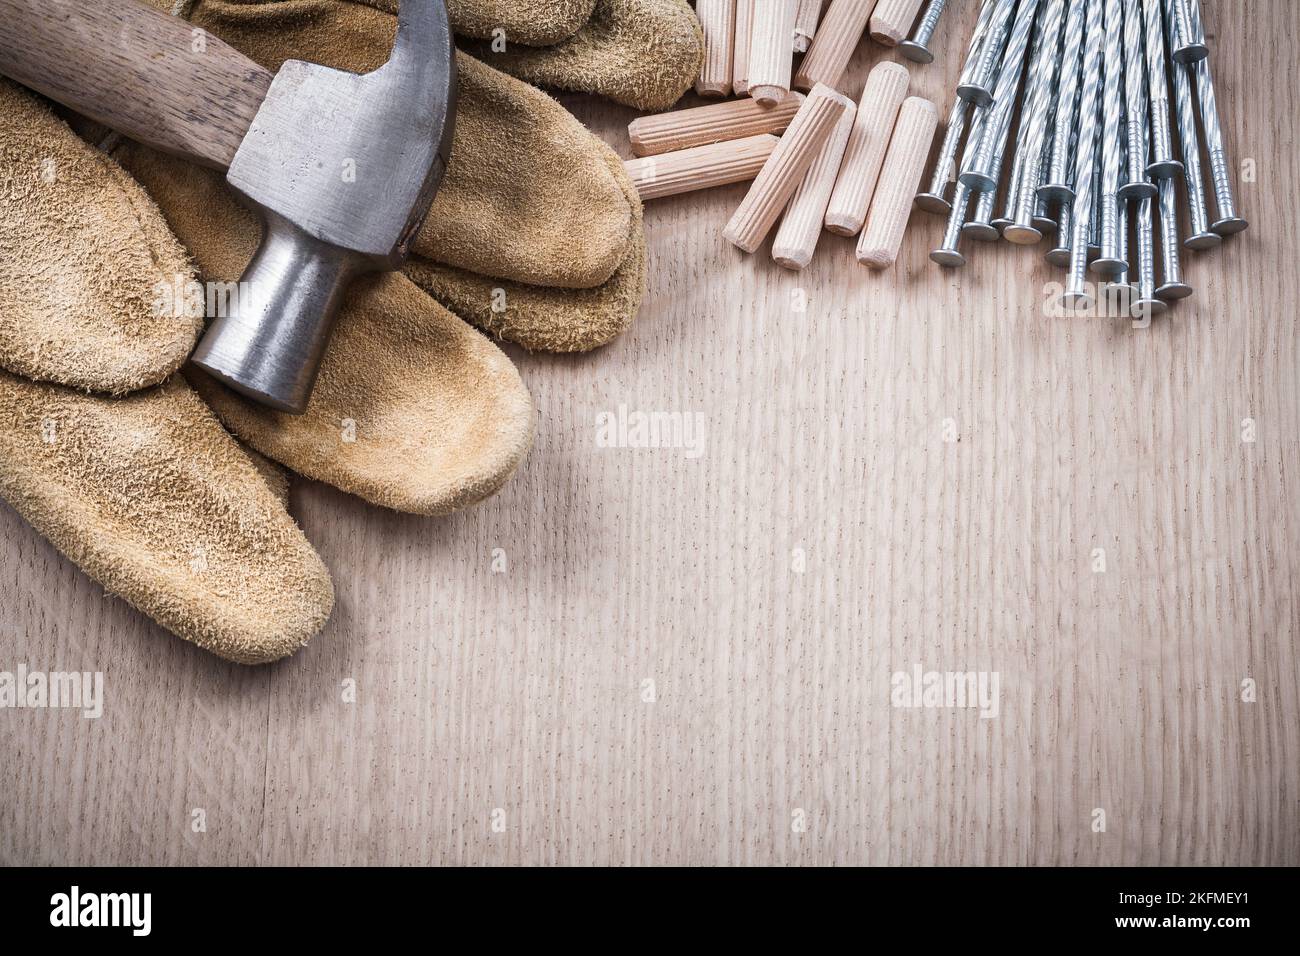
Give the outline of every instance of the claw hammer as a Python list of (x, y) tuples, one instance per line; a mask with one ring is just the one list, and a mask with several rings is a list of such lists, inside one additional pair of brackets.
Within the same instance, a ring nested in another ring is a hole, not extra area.
[(401, 0), (396, 39), (388, 62), (364, 76), (292, 59), (273, 75), (206, 31), (133, 0), (0, 0), (0, 73), (138, 142), (226, 172), (229, 185), (261, 216), (264, 238), (241, 279), (240, 294), (228, 314), (213, 318), (191, 361), (230, 387), (272, 408), (297, 415), (305, 410), (340, 306), (352, 280), (363, 272), (399, 270), (440, 184), (450, 158), (456, 100), (455, 52), (444, 0)]

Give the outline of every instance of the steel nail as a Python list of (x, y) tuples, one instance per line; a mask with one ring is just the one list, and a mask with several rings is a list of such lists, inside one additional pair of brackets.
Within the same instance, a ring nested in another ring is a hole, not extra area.
[(987, 107), (993, 104), (993, 87), (999, 76), (1010, 25), (1016, 6), (1015, 0), (996, 0), (997, 5), (993, 10), (987, 30), (982, 40), (980, 52), (974, 68), (968, 72), (964, 71), (956, 91), (959, 97), (979, 107)]
[(977, 193), (975, 209), (970, 218), (962, 227), (962, 235), (971, 239), (984, 242), (994, 242), (1001, 237), (1000, 230), (991, 217), (996, 194), (992, 191)]
[(1119, 257), (1119, 188), (1123, 162), (1121, 157), (1123, 96), (1123, 9), (1121, 0), (1105, 0), (1106, 31), (1102, 142), (1101, 187), (1099, 194), (1099, 256), (1091, 265), (1092, 272), (1105, 276), (1115, 276), (1125, 268), (1125, 264)]
[(1162, 7), (1161, 0), (1142, 0), (1144, 19), (1144, 42), (1146, 54), (1152, 159), (1147, 168), (1148, 175), (1157, 180), (1183, 174), (1183, 167), (1173, 156), (1168, 95), (1167, 64)]
[[(1001, 237), (1000, 229), (992, 217), (997, 194), (996, 189), (978, 193), (975, 200), (974, 210), (962, 226), (962, 235), (981, 242), (993, 242)], [(995, 162), (992, 174), (995, 181), (1000, 180), (1003, 156), (999, 155)]]
[(1127, 162), (1126, 180), (1117, 191), (1120, 198), (1131, 201), (1143, 198), (1155, 198), (1158, 193), (1147, 172), (1149, 128), (1143, 35), (1141, 0), (1125, 0), (1124, 10), (1125, 86), (1125, 123)]
[[(1218, 218), (1211, 226), (1214, 232), (1224, 237), (1248, 229), (1249, 223), (1237, 213), (1231, 178), (1231, 168), (1225, 148), (1214, 85), (1207, 58), (1198, 61), (1191, 66), (1196, 79), (1198, 99), (1209, 159), (1210, 173), (1216, 199)], [(1203, 30), (1199, 0), (1189, 0), (1189, 9), (1195, 29)]]
[(1167, 308), (1167, 304), (1156, 296), (1154, 243), (1153, 226), (1153, 200), (1148, 197), (1137, 201), (1136, 231), (1138, 264), (1138, 300), (1132, 304), (1136, 310), (1152, 315), (1164, 312)]
[(1068, 199), (1064, 199), (1060, 204), (1057, 215), (1057, 228), (1056, 239), (1052, 249), (1047, 252), (1044, 258), (1052, 265), (1063, 268), (1069, 268), (1071, 257), (1071, 246), (1073, 231), (1072, 202)]
[(1111, 276), (1108, 282), (1108, 287), (1112, 289), (1119, 287), (1126, 289), (1131, 288), (1129, 280), (1130, 267), (1129, 256), (1129, 231), (1128, 202), (1119, 199), (1117, 209), (1118, 238), (1117, 257), (1123, 267)]
[(1177, 300), (1192, 295), (1192, 287), (1184, 281), (1180, 260), (1178, 218), (1175, 180), (1167, 179), (1159, 182), (1162, 271), (1162, 284), (1154, 291), (1157, 298), (1167, 301)]
[(1100, 157), (1101, 149), (1099, 143), (1094, 153), (1095, 158), (1092, 196), (1093, 208), (1089, 231), (1088, 254), (1090, 260), (1100, 255), (1101, 247), (1100, 237), (1101, 233), (1101, 171)]
[(1052, 149), (1044, 175), (1046, 182), (1038, 189), (1040, 196), (1054, 202), (1063, 202), (1073, 198), (1072, 170), (1077, 132), (1083, 44), (1088, 0), (1070, 0), (1069, 12), (1065, 25), (1061, 71), (1052, 139)]
[(1057, 218), (1052, 214), (1051, 208), (1052, 204), (1044, 194), (1042, 188), (1044, 178), (1048, 170), (1054, 147), (1054, 132), (1056, 112), (1059, 108), (1057, 101), (1057, 87), (1060, 78), (1059, 74), (1054, 81), (1051, 95), (1053, 103), (1052, 110), (1052, 119), (1047, 125), (1039, 166), (1038, 183), (1032, 187), (1036, 199), (1033, 225), (1045, 234), (1058, 228)]
[(966, 115), (971, 106), (964, 100), (957, 97), (950, 113), (947, 127), (928, 189), (915, 197), (915, 205), (925, 211), (946, 216), (951, 210), (951, 204), (945, 196), (952, 178), (957, 150), (965, 128)]
[(927, 64), (933, 62), (934, 56), (928, 47), (946, 6), (946, 0), (930, 0), (911, 37), (899, 44), (899, 51), (911, 61)]
[(1094, 215), (1094, 184), (1102, 73), (1101, 64), (1105, 35), (1104, 0), (1090, 0), (1088, 10), (1078, 148), (1076, 156), (1074, 176), (1075, 189), (1073, 234), (1068, 279), (1061, 303), (1067, 308), (1086, 308), (1094, 301), (1086, 280), (1092, 219)]
[[(1013, 224), (1018, 206), (1023, 174), (1027, 164), (1025, 145), (1019, 141), (1022, 137), (1018, 136), (1018, 140), (1007, 184), (1002, 215), (992, 220), (992, 224), (998, 228), (1000, 236), (1005, 228)], [(1022, 117), (1022, 133), (1024, 129), (1024, 118)]]
[(1205, 58), (1209, 54), (1203, 29), (1199, 23), (1194, 24), (1190, 10), (1189, 0), (1167, 0), (1167, 15), (1171, 22), (1171, 27), (1169, 41), (1173, 59), (1178, 63), (1189, 64)]
[(953, 203), (942, 245), (930, 253), (931, 260), (943, 267), (960, 267), (966, 265), (966, 260), (959, 250), (962, 228), (971, 192), (969, 187), (959, 182), (955, 188)]
[(958, 86), (972, 82), (976, 77), (981, 61), (981, 51), (997, 15), (1002, 12), (1003, 7), (999, 0), (984, 0), (968, 48), (968, 52), (959, 79)]

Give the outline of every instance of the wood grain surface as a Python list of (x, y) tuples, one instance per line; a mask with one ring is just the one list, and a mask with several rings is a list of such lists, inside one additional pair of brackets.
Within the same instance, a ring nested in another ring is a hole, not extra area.
[[(942, 224), (917, 212), (894, 270), (876, 274), (854, 263), (852, 240), (826, 235), (810, 268), (796, 275), (728, 245), (721, 233), (745, 186), (661, 201), (648, 208), (651, 286), (637, 326), (599, 354), (555, 358), (513, 351), (539, 407), (538, 444), (516, 478), (489, 503), (443, 521), (388, 514), (309, 481), (294, 484), (294, 510), (335, 574), (339, 604), (329, 628), (293, 660), (257, 670), (226, 664), (172, 637), (92, 584), (6, 507), (0, 507), (0, 668), (104, 671), (106, 703), (99, 721), (64, 710), (0, 710), (0, 863), (380, 864), (1300, 864), (1300, 441), (1295, 112), (1287, 103), (1300, 10), (1292, 0), (1206, 1), (1210, 43), (1231, 154), (1257, 174), (1238, 195), (1252, 230), (1187, 264), (1197, 296), (1143, 330), (1112, 320), (1044, 316), (1045, 285), (1061, 278), (1035, 250), (974, 246), (968, 269), (945, 273), (927, 261)], [(914, 669), (999, 673), (998, 716), (958, 708), (906, 709), (891, 705), (891, 674)], [(703, 451), (600, 447), (597, 416), (620, 409), (701, 415)], [(976, 10), (957, 3), (935, 37), (936, 64), (914, 69), (913, 91), (947, 106)], [(626, 110), (576, 98), (572, 108), (627, 156)], [(863, 41), (843, 85), (856, 96), (871, 64), (896, 53)]]

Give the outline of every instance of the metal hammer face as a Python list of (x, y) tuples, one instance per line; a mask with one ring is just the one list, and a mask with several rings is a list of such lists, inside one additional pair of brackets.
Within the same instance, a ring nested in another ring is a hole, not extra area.
[(401, 0), (395, 45), (389, 61), (371, 74), (359, 75), (299, 61), (284, 62), (228, 168), (227, 181), (262, 217), (266, 234), (242, 279), (237, 304), (229, 315), (215, 319), (193, 356), (194, 363), (236, 390), (274, 408), (296, 414), (305, 409), (337, 315), (351, 280), (360, 273), (400, 269), (450, 161), (456, 94), (456, 65), (451, 30), (443, 0)]

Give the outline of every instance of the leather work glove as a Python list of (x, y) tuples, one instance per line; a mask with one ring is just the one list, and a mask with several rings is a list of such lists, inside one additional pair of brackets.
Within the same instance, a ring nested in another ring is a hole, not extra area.
[[(462, 36), (491, 39), (496, 31), (502, 31), (513, 42), (536, 46), (552, 45), (571, 38), (590, 18), (598, 0), (549, 0), (543, 3), (536, 0), (445, 0), (454, 31)], [(396, 12), (396, 0), (377, 0), (376, 5), (390, 12)]]
[(194, 345), (202, 319), (160, 314), (156, 286), (194, 278), (183, 251), (144, 191), (101, 153), (86, 144), (33, 95), (0, 79), (0, 496), (91, 577), (175, 633), (232, 661), (259, 663), (283, 657), (307, 642), (325, 624), (333, 604), (333, 589), (325, 567), (285, 508), (286, 487), (272, 469), (247, 455), (175, 371)]
[[(452, 161), (406, 273), (364, 277), (350, 291), (308, 412), (288, 417), (247, 401), (198, 372), (186, 374), (226, 427), (269, 458), (377, 504), (420, 514), (441, 515), (480, 501), (507, 481), (532, 442), (532, 402), (508, 358), (429, 295), (484, 329), (528, 348), (578, 352), (603, 345), (628, 326), (643, 295), (645, 251), (640, 202), (617, 157), (545, 94), (461, 54), (461, 102)], [(7, 375), (0, 390), (0, 493), (88, 573), (173, 631), (233, 661), (260, 662), (289, 654), (323, 626), (333, 602), (328, 576), (275, 493), (273, 468), (231, 440), (179, 377), (167, 378), (191, 348), (196, 324), (132, 322), (159, 276), (188, 279), (189, 271), (147, 197), (132, 202), (139, 234), (115, 240), (115, 248), (150, 251), (115, 263), (93, 244), (96, 216), (68, 227), (58, 263), (84, 263), (80, 285), (60, 273), (49, 278), (52, 302), (21, 311), (8, 341), (0, 323), (0, 369), (111, 394), (156, 385), (122, 400), (78, 394)], [(364, 73), (387, 60), (396, 26), (390, 1), (282, 0), (244, 3), (211, 0), (190, 5), (190, 18), (274, 71), (289, 56)], [(235, 202), (221, 175), (124, 141), (112, 153), (150, 193), (205, 280), (224, 283), (239, 278), (261, 234), (255, 217)], [(96, 305), (81, 316), (121, 314), (123, 328), (63, 329), (47, 320), (70, 295)], [(23, 195), (6, 219), (30, 224), (78, 199), (61, 199), (63, 184), (47, 195)], [(46, 267), (27, 224), (13, 271), (21, 284)], [(114, 336), (139, 335), (146, 356), (131, 376), (103, 363), (124, 354)], [(519, 0), (463, 0), (460, 13), (507, 7), (524, 23), (543, 5)], [(136, 198), (132, 179), (78, 143), (84, 161)], [(33, 444), (33, 423), (53, 420), (55, 434), (95, 437), (46, 447)], [(0, 137), (0, 167), (7, 167), (27, 127)], [(42, 373), (63, 351), (62, 368), (87, 370), (88, 380)], [(25, 290), (0, 283), (0, 307)], [(646, 7), (686, 9), (676, 0), (647, 0)], [(681, 88), (694, 78), (699, 58), (693, 55)], [(100, 364), (79, 356), (89, 341)], [(171, 241), (171, 258), (154, 248)]]

